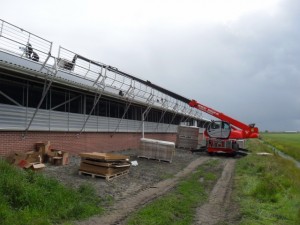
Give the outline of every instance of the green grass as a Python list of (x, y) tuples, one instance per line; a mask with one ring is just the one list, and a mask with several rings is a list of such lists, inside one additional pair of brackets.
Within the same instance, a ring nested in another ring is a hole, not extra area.
[(67, 188), (54, 179), (47, 178), (33, 171), (25, 171), (10, 165), (4, 161), (0, 159), (0, 225), (26, 225), (30, 224), (39, 225), (44, 225), (60, 223), (86, 218), (95, 214), (99, 214), (103, 211), (99, 197), (97, 197), (92, 187), (84, 185), (79, 187), (78, 190)]
[(237, 161), (235, 183), (235, 197), (240, 206), (240, 210), (242, 219), (240, 224), (276, 224), (287, 225), (300, 224), (300, 169), (296, 168), (293, 162), (282, 158), (279, 156), (259, 156), (254, 153), (258, 152), (271, 152), (271, 149), (266, 145), (256, 140), (248, 140), (248, 147), (252, 152), (252, 154)]
[[(130, 217), (127, 224), (130, 225), (160, 225), (173, 224), (179, 225), (192, 224), (195, 212), (195, 209), (199, 203), (204, 202), (207, 198), (207, 194), (205, 190), (205, 185), (212, 184), (215, 179), (216, 181), (216, 174), (209, 172), (208, 173), (204, 167), (196, 169), (196, 172), (189, 176), (185, 179), (180, 182), (176, 189), (164, 196), (146, 206)], [(216, 165), (216, 162), (206, 165), (207, 169), (211, 165)], [(199, 182), (201, 177), (203, 181)]]
[(287, 154), (291, 156), (297, 160), (300, 161), (300, 133), (264, 133), (260, 135), (264, 141), (270, 144), (276, 148)]

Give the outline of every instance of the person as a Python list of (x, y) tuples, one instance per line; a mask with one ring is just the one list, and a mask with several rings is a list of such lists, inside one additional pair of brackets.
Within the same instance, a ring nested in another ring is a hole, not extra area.
[(39, 57), (37, 53), (33, 51), (33, 49), (32, 45), (28, 42), (26, 46), (26, 47), (25, 51), (27, 58), (32, 59), (32, 60), (37, 62), (39, 61)]
[(38, 62), (39, 61), (39, 57), (37, 53), (33, 51), (31, 55), (31, 59), (34, 61)]
[(32, 56), (33, 50), (32, 45), (28, 42), (26, 46), (25, 52), (27, 57), (31, 59), (31, 54)]

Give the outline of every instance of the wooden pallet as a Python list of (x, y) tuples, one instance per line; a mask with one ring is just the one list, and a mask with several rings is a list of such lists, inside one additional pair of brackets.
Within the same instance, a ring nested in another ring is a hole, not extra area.
[(143, 156), (138, 156), (138, 158), (142, 158), (150, 160), (155, 160), (161, 162), (166, 162), (170, 163), (173, 161), (171, 160), (166, 160), (154, 158)]
[(114, 178), (119, 177), (123, 175), (125, 175), (129, 173), (129, 170), (128, 170), (118, 173), (110, 175), (104, 175), (92, 173), (84, 171), (79, 170), (78, 174), (81, 175), (89, 175), (93, 178), (98, 178), (96, 177), (104, 178), (108, 181), (112, 180)]

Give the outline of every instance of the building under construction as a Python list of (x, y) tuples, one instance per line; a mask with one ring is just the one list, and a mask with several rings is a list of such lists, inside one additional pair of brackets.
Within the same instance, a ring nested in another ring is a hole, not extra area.
[(11, 152), (17, 152), (30, 150), (34, 148), (35, 143), (43, 141), (50, 141), (53, 148), (59, 149), (71, 152), (96, 151), (106, 152), (138, 147), (140, 138), (144, 137), (175, 142), (178, 125), (182, 124), (203, 127), (206, 121), (199, 110), (189, 107), (189, 105), (177, 98), (175, 93), (162, 91), (162, 88), (148, 81), (118, 70), (116, 67), (110, 66), (61, 47), (59, 47), (57, 56), (53, 56), (51, 42), (0, 19), (0, 155), (5, 155)]

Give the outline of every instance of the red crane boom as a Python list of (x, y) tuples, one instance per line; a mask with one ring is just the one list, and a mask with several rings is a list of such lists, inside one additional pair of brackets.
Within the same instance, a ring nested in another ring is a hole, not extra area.
[[(195, 100), (191, 100), (189, 103), (190, 106), (198, 109), (217, 118), (230, 124), (236, 127), (232, 129), (231, 133), (229, 138), (236, 139), (237, 139), (258, 138), (259, 134), (259, 131), (257, 127), (255, 127), (255, 124), (252, 124), (248, 125), (241, 122), (224, 114), (204, 105), (201, 104)], [(242, 130), (238, 130), (235, 128), (238, 128)]]

